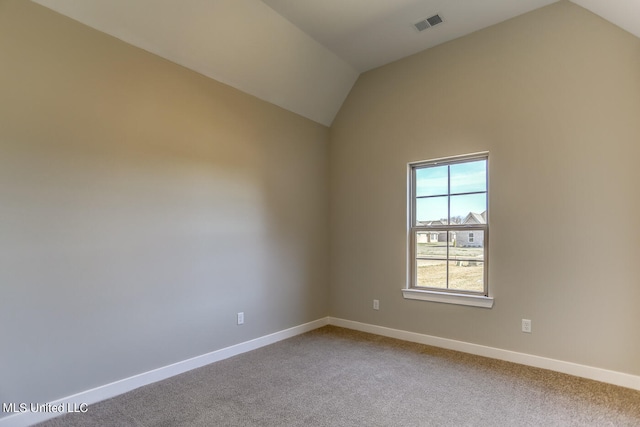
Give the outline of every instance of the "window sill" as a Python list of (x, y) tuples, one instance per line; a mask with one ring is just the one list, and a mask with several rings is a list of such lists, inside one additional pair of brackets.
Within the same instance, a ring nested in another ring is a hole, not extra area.
[(407, 289), (406, 288), (401, 290), (405, 299), (410, 299), (443, 303), (453, 304), (486, 308), (492, 308), (494, 301), (494, 299), (490, 297), (462, 294), (454, 294), (434, 291), (420, 290), (411, 288)]

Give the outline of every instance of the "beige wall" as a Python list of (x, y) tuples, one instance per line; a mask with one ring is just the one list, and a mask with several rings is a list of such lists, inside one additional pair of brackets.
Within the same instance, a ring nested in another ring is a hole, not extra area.
[[(327, 128), (242, 93), (86, 27), (27, 1), (1, 0), (0, 7), (0, 320), (3, 332), (0, 355), (0, 402), (44, 402), (327, 316)], [(238, 311), (245, 311), (246, 325), (235, 326)]]
[[(638, 186), (640, 175), (640, 40), (570, 2), (561, 2), (361, 75), (331, 129), (330, 166), (331, 285), (330, 290), (330, 314), (342, 318), (537, 355), (638, 375), (640, 371), (640, 342), (636, 326), (640, 323), (640, 229), (635, 218), (640, 209)], [(496, 306), (491, 310), (403, 299), (400, 290), (406, 283), (406, 166), (408, 162), (486, 150), (490, 153), (490, 227), (491, 237), (489, 279)], [(520, 319), (533, 319), (533, 334), (520, 333)], [(380, 299), (380, 311), (371, 310), (373, 298)]]
[[(83, 26), (27, 1), (0, 0), (0, 323), (3, 327), (0, 361), (0, 402), (48, 401), (331, 314), (338, 317), (560, 359), (638, 375), (640, 371), (640, 345), (635, 327), (640, 323), (640, 229), (633, 220), (639, 210), (640, 92), (640, 40), (576, 6), (564, 1), (362, 75), (329, 133), (327, 129)], [(406, 162), (485, 150), (490, 152), (491, 251), (489, 276), (496, 303), (492, 310), (406, 300), (400, 295), (406, 279)], [(520, 333), (520, 318), (533, 319), (533, 335)], [(234, 325), (237, 311), (247, 314), (244, 327)], [(370, 309), (373, 298), (381, 300), (380, 312)]]

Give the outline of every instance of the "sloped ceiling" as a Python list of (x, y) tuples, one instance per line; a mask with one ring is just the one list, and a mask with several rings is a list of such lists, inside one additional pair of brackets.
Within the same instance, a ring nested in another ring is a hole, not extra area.
[(571, 0), (572, 2), (585, 8), (640, 38), (640, 0)]
[(359, 74), (353, 67), (259, 0), (33, 0), (38, 3), (91, 27), (264, 100), (328, 126), (331, 122)]
[[(439, 0), (326, 0), (310, 1), (288, 0), (262, 0), (332, 51), (359, 71), (363, 72), (492, 25), (527, 12), (553, 3), (558, 0), (459, 0), (455, 1)], [(412, 24), (435, 14), (442, 16), (444, 23), (419, 33)]]
[[(330, 125), (360, 73), (552, 3), (557, 0), (237, 0), (32, 0), (40, 4), (96, 29), (269, 102), (325, 125)], [(571, 0), (640, 37), (640, 0)], [(444, 23), (422, 32), (415, 30), (413, 23), (437, 13), (441, 15)]]

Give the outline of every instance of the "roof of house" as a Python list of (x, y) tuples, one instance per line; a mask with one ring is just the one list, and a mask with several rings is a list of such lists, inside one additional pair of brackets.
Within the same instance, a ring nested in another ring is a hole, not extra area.
[[(466, 217), (462, 220), (461, 224), (486, 224), (486, 210), (481, 213), (469, 212)], [(428, 221), (417, 221), (417, 225), (422, 226), (438, 226), (447, 225), (445, 220), (430, 220)]]
[(444, 221), (443, 223), (443, 220), (435, 220), (433, 221), (417, 221), (417, 225), (424, 226), (437, 226), (446, 225)]
[(475, 223), (480, 224), (486, 224), (486, 211), (485, 211), (481, 213), (480, 214), (472, 212), (469, 213), (465, 218), (462, 223), (464, 224), (468, 224), (472, 219)]

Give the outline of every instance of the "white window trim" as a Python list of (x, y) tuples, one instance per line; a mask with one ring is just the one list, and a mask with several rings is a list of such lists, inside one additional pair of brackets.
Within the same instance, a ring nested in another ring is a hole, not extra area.
[[(410, 238), (407, 252), (408, 258), (408, 269), (409, 273), (406, 286), (402, 291), (404, 299), (408, 299), (433, 302), (485, 308), (492, 308), (494, 303), (494, 299), (490, 294), (484, 295), (468, 294), (436, 291), (411, 287), (412, 280), (409, 276), (413, 274), (412, 262), (413, 252), (411, 248), (412, 242), (412, 238)], [(488, 152), (481, 152), (467, 155), (450, 157), (432, 160), (435, 164), (439, 161), (447, 162), (458, 159), (462, 160), (480, 157), (486, 157), (488, 166)], [(413, 194), (411, 173), (413, 166), (420, 162), (413, 162), (408, 165), (409, 188), (408, 195), (410, 199), (414, 196)], [(413, 213), (409, 216), (408, 227), (408, 235), (411, 235), (412, 222)], [(487, 198), (488, 196), (489, 178), (487, 174)], [(485, 240), (488, 236), (488, 232), (485, 229)], [(487, 275), (484, 280), (488, 280)], [(412, 206), (413, 201), (409, 206)], [(487, 259), (489, 254), (486, 254)]]
[(404, 299), (409, 299), (425, 301), (453, 304), (486, 308), (492, 308), (495, 300), (491, 297), (475, 295), (460, 294), (450, 293), (446, 293), (428, 290), (424, 290), (413, 288), (404, 288), (402, 291)]

